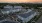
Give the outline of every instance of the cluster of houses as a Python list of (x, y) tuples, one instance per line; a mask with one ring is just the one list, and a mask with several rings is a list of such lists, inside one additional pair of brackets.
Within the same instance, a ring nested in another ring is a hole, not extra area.
[[(18, 18), (22, 20), (23, 23), (30, 21), (33, 17), (37, 15), (38, 12), (36, 12), (30, 9), (27, 10), (27, 11), (22, 14), (19, 14), (15, 15), (19, 17)], [(7, 12), (7, 14), (11, 12), (14, 13), (14, 12), (18, 12), (24, 9), (22, 8), (24, 7), (20, 6), (13, 6), (7, 5), (3, 7), (5, 8), (1, 10), (3, 14), (6, 14)], [(26, 10), (24, 10), (24, 11), (25, 11)]]

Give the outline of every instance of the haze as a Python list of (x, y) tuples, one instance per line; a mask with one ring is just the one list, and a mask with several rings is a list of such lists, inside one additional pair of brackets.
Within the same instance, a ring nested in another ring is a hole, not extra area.
[(0, 0), (0, 3), (26, 3), (24, 2), (29, 3), (42, 3), (42, 0)]

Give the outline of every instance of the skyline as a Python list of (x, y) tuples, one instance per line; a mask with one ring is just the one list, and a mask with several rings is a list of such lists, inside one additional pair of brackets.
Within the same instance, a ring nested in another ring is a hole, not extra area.
[(42, 0), (0, 0), (0, 3), (42, 3)]

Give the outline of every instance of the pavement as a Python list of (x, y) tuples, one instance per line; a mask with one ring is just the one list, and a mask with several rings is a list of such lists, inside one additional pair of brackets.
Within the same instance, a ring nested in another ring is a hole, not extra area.
[(42, 23), (42, 16), (41, 16), (36, 23)]

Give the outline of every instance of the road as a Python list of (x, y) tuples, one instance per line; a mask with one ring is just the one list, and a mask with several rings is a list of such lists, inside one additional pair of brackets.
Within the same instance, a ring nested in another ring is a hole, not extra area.
[(41, 16), (36, 23), (42, 23), (42, 16)]

